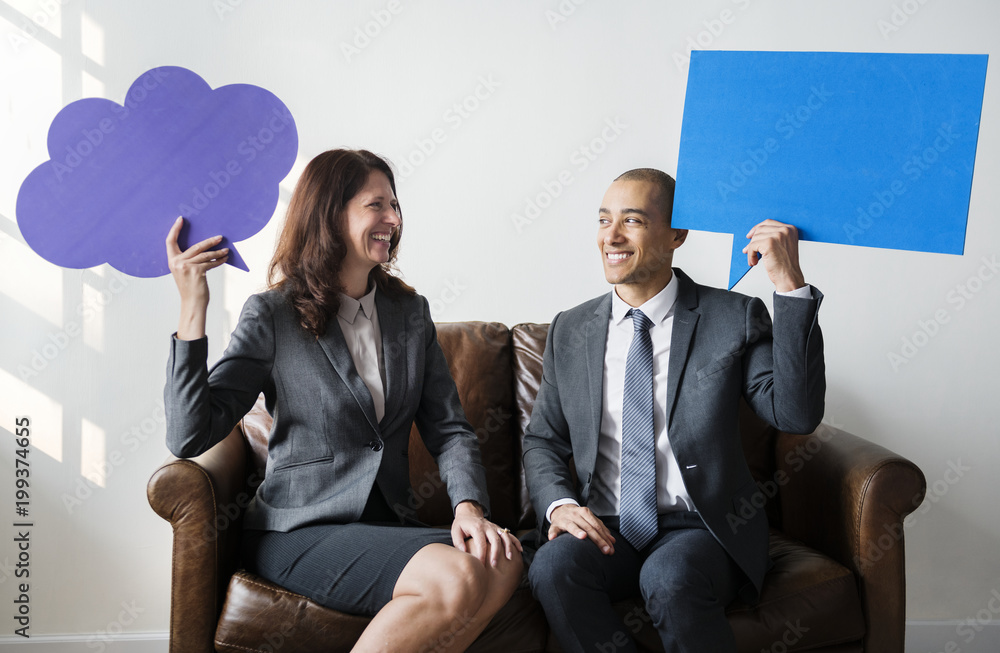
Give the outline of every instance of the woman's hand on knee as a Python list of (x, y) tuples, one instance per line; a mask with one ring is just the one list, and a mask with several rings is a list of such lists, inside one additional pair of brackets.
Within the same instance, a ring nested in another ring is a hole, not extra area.
[(508, 560), (513, 559), (514, 553), (523, 551), (521, 544), (509, 529), (501, 528), (484, 517), (482, 508), (473, 502), (462, 502), (456, 507), (455, 516), (451, 531), (453, 542), (457, 549), (475, 556), (485, 565), (497, 567), (501, 555)]

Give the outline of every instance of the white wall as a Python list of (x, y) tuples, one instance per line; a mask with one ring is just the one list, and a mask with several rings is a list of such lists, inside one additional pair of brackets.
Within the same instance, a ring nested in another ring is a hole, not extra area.
[[(607, 290), (594, 248), (596, 208), (610, 179), (630, 167), (651, 166), (675, 172), (687, 69), (673, 62), (698, 38), (709, 49), (972, 53), (1000, 54), (1000, 4), (990, 0), (849, 0), (804, 3), (791, 0), (717, 0), (702, 2), (418, 2), (398, 0), (399, 11), (365, 49), (348, 60), (340, 47), (391, 3), (381, 0), (354, 3), (175, 0), (169, 3), (67, 0), (5, 0), (0, 4), (0, 512), (0, 635), (10, 635), (16, 551), (12, 538), (14, 417), (28, 415), (33, 422), (31, 586), (32, 635), (165, 632), (168, 622), (170, 528), (147, 507), (144, 483), (166, 454), (159, 408), (168, 341), (179, 308), (172, 280), (124, 278), (112, 269), (62, 270), (37, 257), (23, 242), (14, 219), (19, 182), (44, 159), (47, 126), (60, 107), (81, 97), (101, 96), (120, 101), (132, 80), (152, 66), (177, 65), (193, 69), (214, 86), (238, 82), (261, 85), (283, 98), (298, 122), (301, 161), (282, 186), (281, 212), (303, 162), (331, 146), (367, 147), (400, 163), (438, 127), (447, 138), (398, 185), (407, 225), (400, 263), (406, 278), (434, 303), (436, 320), (549, 321), (555, 312)], [(908, 619), (929, 621), (989, 617), (991, 591), (1000, 588), (1000, 525), (995, 474), (1000, 458), (996, 405), (1000, 282), (988, 280), (961, 308), (948, 295), (999, 253), (1000, 96), (989, 71), (964, 257), (802, 243), (806, 278), (827, 293), (821, 316), (827, 344), (827, 421), (894, 449), (923, 468), (935, 499), (907, 528)], [(261, 287), (280, 217), (240, 248), (252, 272), (227, 269), (213, 275), (209, 333), (213, 358), (220, 353), (246, 295)], [(701, 281), (722, 286), (727, 278), (728, 237), (697, 232), (677, 254), (675, 262)], [(518, 232), (510, 217), (566, 169), (574, 179), (536, 220)], [(887, 357), (941, 308), (950, 318), (909, 362), (894, 369)], [(573, 153), (600, 136), (607, 119), (627, 126), (584, 170)], [(477, 90), (484, 78), (498, 85), (460, 125), (447, 112)], [(768, 297), (771, 291), (761, 271), (754, 271), (736, 290)], [(896, 31), (883, 35), (878, 25), (904, 6), (914, 14)], [(549, 23), (559, 7), (575, 9), (563, 22)], [(725, 9), (731, 12), (730, 24), (714, 23)], [(960, 477), (946, 471), (959, 463), (966, 469)], [(138, 613), (122, 618), (123, 603)]]

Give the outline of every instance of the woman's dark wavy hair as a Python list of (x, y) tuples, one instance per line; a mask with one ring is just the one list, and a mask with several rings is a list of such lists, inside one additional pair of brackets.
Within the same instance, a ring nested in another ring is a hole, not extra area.
[[(364, 186), (372, 172), (379, 171), (386, 175), (395, 195), (396, 190), (393, 172), (385, 160), (369, 151), (339, 149), (325, 152), (315, 157), (306, 167), (295, 187), (288, 209), (286, 218), (268, 274), (269, 287), (283, 291), (289, 298), (303, 327), (318, 338), (324, 334), (329, 319), (336, 315), (340, 303), (339, 294), (344, 290), (339, 275), (347, 252), (345, 216), (347, 204)], [(414, 294), (415, 290), (396, 276), (394, 266), (402, 231), (402, 222), (391, 237), (388, 262), (372, 269), (369, 278), (374, 281), (379, 291), (389, 295)]]

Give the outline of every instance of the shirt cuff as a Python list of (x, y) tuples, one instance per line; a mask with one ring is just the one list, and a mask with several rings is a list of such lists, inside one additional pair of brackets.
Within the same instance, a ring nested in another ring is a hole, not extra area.
[(204, 341), (207, 342), (207, 335), (201, 337), (196, 339), (190, 340), (185, 340), (178, 338), (176, 331), (171, 334), (171, 338), (173, 342), (186, 342), (191, 343)]
[(579, 503), (575, 500), (571, 498), (564, 498), (552, 502), (547, 509), (545, 515), (546, 521), (551, 522), (551, 513), (558, 507), (565, 505), (574, 505), (579, 506)]
[(775, 294), (786, 297), (793, 297), (809, 299), (812, 297), (812, 286), (808, 284), (800, 288), (790, 291), (783, 292), (779, 291), (775, 291)]

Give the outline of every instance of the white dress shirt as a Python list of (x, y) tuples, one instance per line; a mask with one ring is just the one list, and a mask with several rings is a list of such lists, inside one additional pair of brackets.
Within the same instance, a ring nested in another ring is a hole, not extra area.
[(375, 302), (376, 287), (373, 285), (370, 291), (359, 300), (340, 293), (340, 305), (337, 316), (349, 351), (355, 367), (371, 394), (377, 419), (380, 422), (385, 413), (385, 373), (382, 352), (381, 334)]
[[(634, 334), (633, 320), (625, 315), (631, 307), (621, 299), (615, 290), (612, 294), (612, 306), (606, 342), (603, 379), (602, 415), (595, 468), (588, 506), (597, 516), (615, 516), (619, 514), (620, 487), (621, 431), (626, 357)], [(655, 459), (658, 513), (696, 509), (687, 491), (671, 446), (666, 421), (666, 401), (669, 355), (671, 343), (674, 312), (678, 291), (677, 276), (673, 275), (665, 288), (638, 308), (649, 318), (653, 325), (649, 330), (653, 348), (654, 425), (656, 448)], [(552, 510), (561, 505), (579, 505), (575, 499), (565, 498), (552, 502), (546, 511), (546, 519), (551, 521)], [(807, 298), (811, 296), (811, 287), (807, 285), (794, 291), (776, 293), (783, 296)]]
[[(610, 516), (619, 514), (620, 485), (620, 468), (622, 437), (622, 418), (626, 360), (634, 333), (633, 320), (625, 315), (631, 307), (614, 291), (604, 359), (602, 415), (595, 472), (589, 505), (595, 515)], [(649, 331), (653, 349), (653, 420), (656, 448), (655, 461), (657, 484), (657, 507), (659, 513), (675, 510), (694, 510), (694, 505), (685, 487), (667, 434), (666, 413), (666, 397), (669, 359), (675, 302), (677, 297), (678, 285), (675, 274), (665, 288), (638, 308), (648, 317), (652, 324)]]

